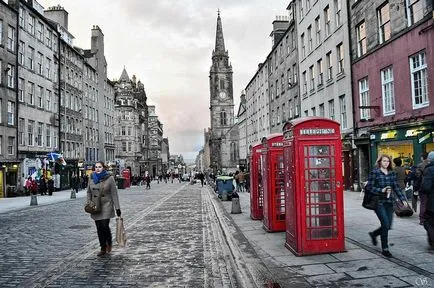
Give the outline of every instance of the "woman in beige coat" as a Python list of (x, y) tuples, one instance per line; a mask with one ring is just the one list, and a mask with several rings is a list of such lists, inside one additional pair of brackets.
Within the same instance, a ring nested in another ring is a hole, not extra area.
[(112, 246), (112, 236), (109, 225), (110, 219), (115, 217), (114, 209), (118, 217), (120, 217), (121, 213), (116, 185), (113, 177), (109, 175), (105, 168), (104, 162), (99, 161), (95, 163), (95, 172), (92, 173), (90, 179), (87, 189), (87, 200), (96, 199), (100, 194), (103, 189), (103, 194), (101, 198), (101, 211), (96, 214), (91, 214), (91, 218), (95, 221), (98, 236), (101, 248), (97, 255), (99, 257), (103, 256), (107, 253), (111, 252)]

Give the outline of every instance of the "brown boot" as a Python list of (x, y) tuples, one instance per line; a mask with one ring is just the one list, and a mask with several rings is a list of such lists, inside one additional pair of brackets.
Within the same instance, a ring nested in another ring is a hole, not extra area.
[(101, 248), (101, 249), (97, 254), (98, 257), (101, 257), (105, 255), (106, 253), (106, 249), (105, 248)]
[(107, 245), (106, 250), (107, 253), (110, 253), (112, 250), (112, 245)]

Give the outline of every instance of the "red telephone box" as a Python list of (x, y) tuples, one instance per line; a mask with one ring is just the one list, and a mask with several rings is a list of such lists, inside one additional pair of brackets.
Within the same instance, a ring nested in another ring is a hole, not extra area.
[(250, 215), (251, 219), (255, 220), (259, 220), (263, 219), (263, 187), (261, 181), (262, 181), (261, 172), (262, 174), (261, 164), (261, 160), (262, 142), (254, 146), (250, 146), (250, 205), (250, 210), (251, 214)]
[(326, 253), (345, 252), (344, 227), (343, 192), (343, 184), (341, 156), (341, 139), (339, 123), (329, 119), (318, 117), (305, 117), (288, 122), (283, 126), (284, 136), (285, 185), (286, 201), (286, 247), (298, 256)]
[(285, 231), (285, 203), (284, 180), (283, 142), (283, 134), (273, 134), (262, 139), (261, 163), (262, 175), (263, 197), (263, 223), (264, 229), (268, 232), (274, 232)]
[(126, 169), (122, 170), (122, 176), (124, 179), (124, 184), (123, 188), (127, 188), (130, 187), (131, 179), (130, 175), (130, 171), (129, 169)]

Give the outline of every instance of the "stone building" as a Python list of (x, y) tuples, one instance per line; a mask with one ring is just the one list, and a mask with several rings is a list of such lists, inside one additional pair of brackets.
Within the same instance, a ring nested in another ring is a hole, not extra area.
[(168, 172), (169, 168), (169, 160), (170, 152), (169, 139), (167, 138), (163, 138), (161, 144), (161, 150), (162, 168), (162, 174), (166, 174)]
[(387, 154), (394, 158), (401, 158), (404, 166), (409, 166), (413, 163), (419, 164), (422, 153), (434, 150), (434, 92), (434, 73), (432, 73), (434, 65), (434, 33), (433, 2), (429, 0), (411, 1), (386, 1), (373, 0), (369, 1), (354, 1), (349, 8), (350, 36), (351, 42), (352, 86), (355, 120), (355, 143), (357, 147), (358, 177), (360, 182), (367, 180), (368, 172), (380, 154)]
[(242, 165), (244, 169), (246, 165), (248, 147), (247, 146), (247, 122), (246, 118), (247, 114), (246, 103), (246, 96), (244, 91), (242, 91), (242, 93), (240, 97), (240, 103), (237, 114), (237, 120), (239, 132), (239, 139), (238, 143), (239, 151), (239, 162), (240, 168)]
[(349, 53), (349, 47), (347, 5), (347, 0), (326, 0), (324, 1), (300, 1), (297, 10), (298, 53), (299, 59), (301, 105), (302, 116), (317, 116), (329, 118), (339, 122), (343, 141), (342, 154), (345, 189), (349, 189), (352, 184), (353, 167), (352, 163), (353, 145), (353, 124), (351, 80), (351, 67)]
[(214, 172), (229, 172), (235, 170), (239, 160), (238, 147), (239, 132), (237, 126), (234, 122), (233, 74), (229, 58), (228, 52), (225, 48), (220, 12), (218, 12), (216, 34), (215, 48), (212, 53), (212, 64), (209, 75), (210, 85), (210, 112), (211, 126), (209, 138), (210, 152), (210, 165)]
[(146, 171), (148, 162), (148, 108), (146, 103), (147, 99), (143, 84), (139, 81), (136, 82), (135, 76), (130, 79), (124, 67), (120, 79), (114, 82), (115, 92), (115, 107), (116, 115), (114, 123), (116, 150), (116, 160), (124, 163), (124, 167), (130, 170), (132, 175), (142, 175)]
[(43, 166), (41, 159), (45, 158), (48, 152), (59, 150), (59, 117), (58, 119), (60, 90), (59, 73), (59, 33), (51, 22), (44, 17), (43, 7), (36, 1), (10, 0), (9, 5), (18, 11), (18, 67), (17, 81), (18, 91), (18, 156), (21, 161), (20, 171), (22, 184), (24, 179)]
[(156, 113), (156, 106), (148, 106), (148, 126), (149, 134), (148, 132), (149, 142), (149, 153), (147, 169), (151, 176), (155, 177), (163, 173), (163, 163), (161, 155), (162, 151), (163, 129), (163, 125), (158, 118), (158, 116)]
[(10, 190), (18, 186), (19, 180), (19, 166), (20, 162), (17, 157), (17, 109), (19, 104), (17, 102), (17, 89), (18, 85), (17, 80), (18, 65), (17, 61), (18, 41), (18, 32), (17, 21), (18, 15), (17, 10), (13, 9), (0, 0), (0, 198), (7, 196), (6, 194), (13, 194)]

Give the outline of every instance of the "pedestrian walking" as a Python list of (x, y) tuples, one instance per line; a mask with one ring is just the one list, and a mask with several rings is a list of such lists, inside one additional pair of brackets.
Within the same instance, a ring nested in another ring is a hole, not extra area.
[(119, 201), (116, 184), (114, 178), (110, 175), (108, 173), (105, 168), (104, 162), (100, 161), (95, 163), (95, 171), (91, 174), (91, 178), (87, 187), (87, 200), (97, 199), (101, 192), (102, 194), (101, 198), (101, 211), (95, 214), (91, 214), (91, 218), (95, 221), (99, 241), (101, 249), (97, 254), (99, 257), (103, 256), (107, 253), (110, 253), (112, 249), (112, 236), (109, 224), (110, 224), (110, 218), (115, 218), (115, 209), (117, 217), (121, 217), (121, 213)]
[(381, 224), (379, 228), (369, 233), (373, 245), (377, 246), (377, 237), (380, 236), (381, 240), (382, 254), (387, 257), (393, 257), (389, 250), (388, 239), (388, 232), (390, 229), (392, 224), (394, 208), (393, 204), (395, 197), (399, 197), (404, 204), (404, 205), (408, 206), (405, 195), (398, 183), (396, 174), (392, 169), (391, 157), (383, 154), (377, 159), (375, 168), (369, 173), (368, 182), (366, 186), (366, 192), (374, 194), (378, 199), (374, 210)]
[[(422, 163), (421, 163), (417, 166), (415, 174), (415, 178), (413, 187), (414, 191), (417, 191), (415, 197), (416, 195), (416, 202), (418, 196), (419, 198), (420, 203), (419, 212), (419, 223), (420, 225), (424, 225), (424, 215), (426, 208), (426, 195), (425, 193), (421, 193), (422, 185), (423, 174), (426, 167), (430, 162), (428, 159), (428, 152), (427, 154), (426, 152), (422, 154)], [(414, 205), (417, 206), (417, 202)], [(413, 200), (412, 203), (413, 205)]]
[(150, 182), (151, 182), (151, 178), (148, 174), (145, 178), (146, 185), (146, 189), (151, 189)]
[(53, 181), (52, 177), (49, 177), (47, 182), (48, 194), (50, 196), (52, 196), (54, 191), (54, 179)]
[(397, 177), (397, 181), (401, 189), (405, 189), (406, 185), (405, 180), (406, 182), (406, 174), (405, 169), (406, 168), (402, 167), (402, 162), (401, 158), (395, 158), (394, 157), (393, 162), (395, 165), (394, 171), (395, 171)]
[(428, 155), (427, 159), (428, 163), (425, 167), (423, 171), (423, 177), (421, 187), (421, 194), (419, 195), (424, 195), (426, 203), (423, 218), (424, 216), (424, 227), (427, 232), (430, 249), (434, 249), (434, 151), (431, 151)]

